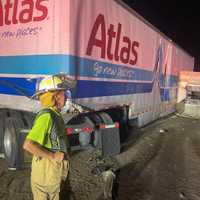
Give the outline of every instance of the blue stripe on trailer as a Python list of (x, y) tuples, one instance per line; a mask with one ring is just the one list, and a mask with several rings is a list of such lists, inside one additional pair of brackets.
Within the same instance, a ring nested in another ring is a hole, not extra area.
[(57, 74), (62, 72), (71, 75), (81, 76), (85, 77), (102, 78), (108, 78), (126, 80), (136, 80), (151, 81), (153, 76), (153, 72), (151, 71), (121, 65), (113, 64), (106, 62), (73, 56), (71, 55), (54, 55), (37, 55), (15, 56), (0, 56), (0, 73), (3, 74)]
[(27, 96), (29, 97), (33, 95), (35, 91), (36, 79), (32, 79), (30, 80), (23, 78), (10, 78), (0, 77), (0, 94), (18, 95), (23, 96)]
[[(105, 96), (124, 95), (129, 94), (144, 93), (151, 92), (153, 84), (151, 83), (131, 83), (117, 82), (95, 81), (91, 81), (79, 80), (77, 83), (77, 87), (72, 91), (73, 95), (73, 97), (78, 98), (85, 98), (98, 97)], [(4, 94), (17, 95), (31, 96), (34, 94), (35, 90), (36, 79), (32, 79), (30, 80), (23, 78), (7, 78), (1, 77), (0, 80), (0, 93)]]
[(5, 74), (56, 74), (61, 72), (71, 74), (69, 73), (74, 73), (69, 70), (69, 56), (63, 55), (27, 55), (23, 56), (0, 56), (0, 73)]
[[(152, 81), (153, 77), (153, 72), (147, 70), (119, 65), (106, 62), (73, 56), (71, 55), (66, 55), (58, 54), (54, 55), (36, 55), (14, 56), (0, 56), (0, 73), (3, 74), (46, 74), (48, 75), (61, 73), (62, 72), (74, 76), (88, 77), (95, 78), (107, 78), (119, 80), (149, 81)], [(177, 83), (176, 76), (171, 75), (164, 78), (162, 74), (160, 82), (162, 86), (173, 86)]]
[(113, 64), (108, 62), (104, 62), (96, 60), (88, 59), (84, 58), (72, 57), (71, 62), (72, 66), (79, 66), (78, 69), (78, 73), (80, 76), (89, 77), (117, 79), (124, 80), (129, 80), (152, 81), (153, 76), (153, 72), (151, 71), (139, 68), (136, 68), (136, 66), (129, 67), (124, 65)]
[[(93, 60), (90, 59), (67, 55), (31, 55), (27, 56), (0, 56), (0, 73), (5, 74), (56, 74), (62, 72), (73, 76), (86, 77), (87, 80), (78, 80), (77, 87), (73, 93), (75, 98), (85, 98), (105, 96), (122, 95), (152, 92), (153, 82), (144, 82), (147, 81), (152, 81), (153, 77), (153, 72), (147, 70), (135, 68)], [(1, 77), (0, 80), (0, 93), (5, 94), (21, 95), (30, 96), (34, 94), (35, 89), (36, 79), (29, 80), (25, 78), (12, 78), (14, 77), (5, 78)], [(160, 87), (171, 87), (177, 85), (177, 77), (172, 75), (159, 75)], [(169, 91), (161, 89), (161, 96), (163, 96), (163, 100), (169, 100)], [(129, 80), (135, 81), (134, 83), (124, 81), (120, 82), (103, 81), (102, 79)], [(90, 78), (99, 78), (95, 81), (90, 80)]]
[(162, 88), (160, 89), (161, 101), (170, 101), (170, 89)]
[(160, 77), (160, 81), (159, 79), (161, 87), (172, 87), (177, 86), (178, 81), (178, 77), (173, 75), (165, 75), (167, 76), (161, 75)]
[(117, 82), (113, 82), (95, 81), (78, 81), (77, 85), (76, 96), (78, 98), (98, 97), (105, 96), (124, 95), (133, 94), (144, 93), (148, 93), (152, 91), (153, 83), (128, 83), (120, 82), (122, 83)]
[[(77, 87), (73, 90), (72, 91), (72, 97), (75, 98), (86, 98), (99, 97), (106, 96), (125, 95), (134, 94), (145, 93), (149, 93), (151, 92), (153, 87), (153, 83), (132, 83), (116, 82), (94, 81), (78, 80), (77, 85)], [(16, 95), (23, 96), (31, 97), (34, 93), (35, 91), (36, 79), (16, 78), (8, 78), (0, 77), (0, 94)], [(162, 88), (160, 89), (161, 99), (163, 101), (169, 101), (170, 99), (169, 88)]]

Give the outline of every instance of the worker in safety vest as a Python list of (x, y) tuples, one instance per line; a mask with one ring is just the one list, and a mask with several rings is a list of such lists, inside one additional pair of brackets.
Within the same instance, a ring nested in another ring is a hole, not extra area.
[(34, 200), (58, 200), (60, 191), (61, 182), (66, 179), (68, 174), (69, 168), (69, 163), (68, 146), (67, 135), (65, 134), (64, 123), (63, 119), (60, 113), (66, 102), (66, 97), (65, 92), (67, 88), (61, 80), (61, 79), (55, 76), (51, 76), (41, 80), (37, 93), (35, 95), (40, 101), (43, 108), (37, 115), (33, 126), (26, 138), (23, 147), (26, 151), (30, 152), (33, 156), (32, 163), (31, 180), (31, 184)]

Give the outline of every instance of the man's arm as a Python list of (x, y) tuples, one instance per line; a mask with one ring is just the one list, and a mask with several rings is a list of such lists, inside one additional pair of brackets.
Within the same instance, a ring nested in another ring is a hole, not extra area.
[(61, 162), (64, 158), (64, 153), (60, 152), (56, 152), (54, 153), (44, 148), (40, 145), (32, 141), (33, 140), (26, 139), (23, 145), (23, 148), (27, 151), (32, 154), (40, 157), (49, 159), (50, 160), (54, 160), (58, 162)]

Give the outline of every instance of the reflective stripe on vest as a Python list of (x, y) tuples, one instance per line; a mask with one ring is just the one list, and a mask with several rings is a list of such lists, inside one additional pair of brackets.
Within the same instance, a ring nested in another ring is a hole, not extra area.
[(52, 148), (48, 150), (54, 151), (59, 151), (63, 152), (67, 155), (68, 154), (67, 147), (67, 139), (64, 130), (64, 121), (61, 116), (60, 118), (52, 109), (46, 108), (40, 111), (39, 112), (36, 118), (36, 119), (40, 116), (45, 113), (49, 113), (51, 115), (52, 121), (52, 125), (50, 133), (50, 138), (52, 146)]

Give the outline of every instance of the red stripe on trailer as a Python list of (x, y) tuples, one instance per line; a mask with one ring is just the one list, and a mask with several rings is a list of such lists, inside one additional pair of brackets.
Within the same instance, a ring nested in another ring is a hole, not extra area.
[(66, 128), (66, 131), (67, 135), (72, 135), (74, 133), (84, 132), (85, 133), (91, 133), (93, 130), (93, 128), (89, 127), (79, 128), (75, 128), (75, 129), (68, 127), (70, 128)]
[(108, 125), (104, 124), (100, 124), (99, 128), (101, 129), (114, 128), (119, 128), (119, 123), (117, 122), (113, 123), (115, 124), (110, 124)]
[(118, 122), (115, 122), (115, 128), (119, 128), (119, 126), (120, 126)]
[(86, 133), (90, 133), (94, 130), (90, 127), (85, 127), (81, 130)]
[(66, 131), (67, 135), (72, 135), (73, 131), (73, 129), (71, 128), (66, 128)]

